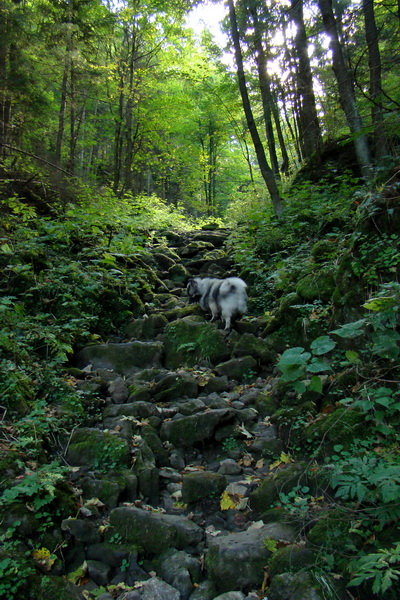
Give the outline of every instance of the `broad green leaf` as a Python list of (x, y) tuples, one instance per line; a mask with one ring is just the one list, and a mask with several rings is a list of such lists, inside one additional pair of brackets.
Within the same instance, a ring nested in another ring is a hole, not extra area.
[(331, 331), (333, 333), (343, 338), (349, 338), (351, 339), (363, 334), (366, 321), (366, 319), (360, 319), (360, 320), (353, 322), (348, 323), (342, 326), (338, 329)]
[(332, 370), (330, 366), (322, 360), (317, 359), (313, 359), (311, 363), (306, 367), (307, 372), (312, 373), (318, 373), (326, 371), (330, 371)]
[(379, 312), (393, 307), (396, 303), (396, 299), (393, 297), (379, 297), (370, 300), (361, 306), (367, 309), (375, 312)]
[(290, 367), (286, 367), (281, 378), (282, 378), (283, 381), (290, 382), (295, 381), (301, 377), (303, 376), (304, 372), (302, 367), (292, 366)]
[(325, 354), (331, 350), (336, 347), (336, 342), (332, 340), (329, 336), (320, 336), (313, 341), (310, 346), (313, 351), (314, 355), (321, 355)]

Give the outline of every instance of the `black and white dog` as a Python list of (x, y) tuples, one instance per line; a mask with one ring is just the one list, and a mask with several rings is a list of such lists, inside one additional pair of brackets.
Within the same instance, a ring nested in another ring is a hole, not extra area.
[(225, 332), (230, 330), (232, 318), (238, 315), (243, 315), (247, 310), (247, 295), (246, 291), (247, 285), (242, 279), (235, 277), (230, 277), (225, 279), (207, 278), (202, 278), (197, 277), (189, 279), (187, 286), (187, 292), (191, 302), (199, 302), (201, 309), (207, 312), (210, 311), (212, 315), (211, 321), (220, 316), (225, 324)]

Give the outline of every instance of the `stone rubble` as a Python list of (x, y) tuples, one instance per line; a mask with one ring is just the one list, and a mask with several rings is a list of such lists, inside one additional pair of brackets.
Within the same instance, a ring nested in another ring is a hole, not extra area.
[[(146, 314), (129, 324), (118, 340), (83, 348), (76, 356), (76, 367), (81, 370), (81, 386), (85, 393), (101, 399), (101, 412), (89, 427), (76, 428), (68, 441), (66, 460), (74, 467), (73, 484), (80, 492), (81, 506), (79, 517), (63, 520), (62, 529), (69, 546), (64, 550), (67, 572), (72, 572), (86, 562), (88, 581), (79, 592), (115, 585), (114, 591), (101, 593), (99, 600), (242, 600), (263, 598), (267, 565), (272, 553), (265, 540), (275, 540), (279, 545), (296, 547), (299, 532), (292, 526), (262, 517), (268, 510), (279, 491), (268, 475), (270, 464), (283, 449), (277, 430), (268, 418), (274, 410), (270, 380), (276, 359), (276, 353), (261, 336), (264, 319), (247, 316), (235, 323), (229, 336), (224, 335), (221, 323), (211, 323), (196, 305), (189, 305), (184, 292), (187, 276), (237, 276), (225, 250), (226, 231), (201, 231), (186, 237), (166, 231), (167, 244), (161, 241), (152, 254), (152, 267), (159, 285), (146, 299)], [(296, 586), (296, 575), (285, 574), (284, 585), (293, 600), (321, 599), (309, 581), (305, 587)], [(286, 599), (281, 587), (273, 581), (269, 600)], [(288, 465), (290, 486), (299, 473), (294, 465)], [(280, 474), (282, 490), (287, 488), (283, 468)]]

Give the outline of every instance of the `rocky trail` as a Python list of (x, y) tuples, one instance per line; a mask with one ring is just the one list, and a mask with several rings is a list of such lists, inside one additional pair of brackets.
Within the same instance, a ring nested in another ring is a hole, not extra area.
[[(168, 242), (154, 245), (151, 266), (157, 281), (146, 299), (146, 315), (132, 321), (119, 338), (111, 338), (108, 343), (84, 347), (76, 357), (77, 386), (86, 397), (91, 426), (74, 429), (66, 443), (65, 460), (74, 467), (72, 481), (80, 501), (79, 515), (62, 521), (66, 572), (76, 574), (75, 585), (71, 584), (70, 598), (81, 598), (88, 590), (102, 600), (254, 600), (267, 597), (271, 600), (319, 598), (306, 573), (290, 572), (295, 561), (303, 565), (310, 561), (310, 551), (301, 543), (300, 526), (280, 519), (278, 510), (273, 508), (280, 491), (292, 489), (303, 476), (304, 469), (295, 463), (271, 465), (284, 450), (276, 427), (269, 418), (276, 411), (272, 376), (277, 354), (262, 335), (263, 321), (249, 315), (236, 322), (229, 337), (223, 334), (222, 323), (211, 323), (196, 305), (189, 304), (184, 284), (189, 276), (235, 276), (225, 248), (225, 231), (200, 231), (189, 236), (170, 234)], [(286, 554), (273, 564), (276, 547), (287, 550)]]

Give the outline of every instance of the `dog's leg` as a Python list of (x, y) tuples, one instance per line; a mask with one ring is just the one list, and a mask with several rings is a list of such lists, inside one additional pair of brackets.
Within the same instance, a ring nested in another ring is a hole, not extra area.
[(218, 307), (215, 301), (211, 299), (209, 299), (209, 308), (211, 312), (212, 315), (211, 322), (218, 317), (219, 313)]
[(224, 332), (229, 332), (231, 328), (231, 324), (232, 314), (230, 310), (222, 310), (221, 314), (221, 318), (224, 323), (225, 323)]

